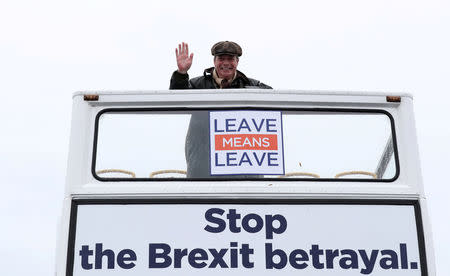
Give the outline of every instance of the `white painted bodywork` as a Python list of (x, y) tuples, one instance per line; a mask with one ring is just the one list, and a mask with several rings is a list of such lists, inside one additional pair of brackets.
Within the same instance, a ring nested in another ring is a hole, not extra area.
[[(72, 122), (64, 204), (61, 220), (57, 249), (56, 275), (66, 275), (66, 266), (71, 202), (73, 198), (235, 198), (352, 199), (402, 199), (419, 200), (422, 214), (428, 271), (428, 275), (435, 275), (434, 254), (420, 167), (414, 118), (412, 96), (408, 94), (396, 93), (341, 92), (319, 91), (255, 90), (180, 90), (171, 91), (98, 92), (94, 91), (74, 93), (73, 100)], [(91, 173), (95, 120), (97, 113), (106, 108), (137, 108), (146, 108), (203, 107), (207, 108), (228, 107), (265, 107), (273, 109), (282, 108), (322, 108), (373, 109), (384, 110), (392, 115), (395, 125), (400, 171), (399, 177), (393, 182), (345, 182), (335, 181), (325, 182), (303, 181), (222, 181), (216, 182), (212, 181), (130, 182), (123, 181), (115, 182), (102, 182), (95, 179)], [(99, 101), (85, 101), (82, 97), (86, 94), (99, 94)], [(401, 102), (386, 102), (386, 96), (401, 96)]]

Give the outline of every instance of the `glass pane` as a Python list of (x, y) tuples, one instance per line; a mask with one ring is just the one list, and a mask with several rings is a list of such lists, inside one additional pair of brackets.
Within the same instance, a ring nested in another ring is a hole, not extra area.
[[(98, 122), (98, 133), (95, 169), (99, 177), (106, 179), (111, 178), (138, 179), (171, 178), (192, 179), (203, 178), (218, 179), (266, 178), (277, 179), (293, 178), (324, 179), (393, 179), (396, 173), (390, 118), (384, 113), (295, 111), (257, 110), (203, 111), (120, 111), (103, 113)], [(230, 166), (231, 170), (215, 173), (213, 166), (224, 167)], [(271, 162), (283, 167), (279, 170), (272, 170)], [(225, 119), (226, 124), (221, 125), (220, 118), (227, 116), (234, 119)], [(268, 165), (269, 171), (255, 168)]]
[(347, 114), (339, 113), (327, 113), (301, 114), (290, 112), (284, 112), (283, 121), (283, 128), (285, 151), (286, 172), (306, 172), (318, 175), (322, 178), (377, 178), (390, 179), (395, 176), (395, 169), (378, 177), (376, 169), (383, 155), (383, 151), (391, 135), (391, 130), (389, 117), (383, 114), (372, 113), (368, 114), (360, 113)]
[[(191, 114), (160, 114), (154, 113), (150, 114), (142, 113), (129, 114), (125, 113), (106, 113), (101, 116), (99, 123), (96, 167), (96, 171), (103, 170), (125, 170), (134, 173), (136, 178), (148, 178), (152, 172), (170, 169), (175, 169), (186, 171), (186, 165), (184, 149), (184, 142)], [(122, 173), (121, 176), (108, 174), (97, 174), (103, 178), (131, 177)], [(185, 177), (185, 174), (175, 174), (174, 172), (173, 177)]]

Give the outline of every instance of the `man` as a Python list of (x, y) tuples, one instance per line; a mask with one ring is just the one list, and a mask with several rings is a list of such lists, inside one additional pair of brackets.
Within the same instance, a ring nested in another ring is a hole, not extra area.
[[(237, 43), (229, 41), (222, 41), (213, 45), (211, 49), (211, 53), (214, 57), (214, 66), (204, 70), (204, 75), (189, 80), (188, 71), (192, 65), (193, 57), (193, 53), (189, 54), (188, 44), (183, 42), (175, 51), (176, 55), (178, 70), (173, 73), (170, 82), (170, 89), (206, 89), (247, 88), (272, 89), (271, 87), (254, 79), (248, 78), (241, 72), (237, 70), (239, 58), (242, 54), (242, 49)], [(187, 163), (187, 178), (211, 178), (210, 172), (209, 155), (210, 146), (209, 135), (209, 115), (207, 111), (195, 111), (192, 114), (186, 138), (185, 152)], [(236, 178), (244, 178), (249, 177), (240, 175)], [(225, 176), (225, 178), (232, 178), (232, 176)], [(218, 175), (213, 178), (220, 178)]]
[(242, 49), (238, 44), (230, 41), (222, 41), (213, 45), (211, 49), (211, 53), (214, 57), (214, 67), (209, 68), (204, 70), (203, 76), (197, 77), (189, 80), (188, 70), (190, 69), (193, 59), (193, 53), (189, 54), (188, 44), (186, 43), (179, 44), (177, 49), (175, 50), (177, 62), (178, 70), (173, 73), (170, 82), (170, 89), (209, 89), (232, 88), (257, 88), (270, 89), (272, 88), (254, 79), (248, 78), (241, 72), (237, 70), (239, 58), (242, 54)]

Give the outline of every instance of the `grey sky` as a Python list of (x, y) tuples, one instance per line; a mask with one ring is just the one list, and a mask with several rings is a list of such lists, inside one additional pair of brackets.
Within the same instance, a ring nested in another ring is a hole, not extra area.
[(448, 217), (448, 168), (450, 161), (449, 93), (450, 89), (450, 1), (379, 0), (375, 1), (348, 0), (282, 1), (143, 1), (93, 0), (61, 1), (1, 0), (0, 5), (0, 89), (2, 97), (0, 158), (3, 198), (0, 204), (1, 227), (0, 232), (2, 275), (49, 275), (53, 274), (57, 224), (57, 218), (61, 212), (71, 115), (71, 94), (80, 90), (144, 90), (167, 89), (171, 72), (176, 69), (174, 49), (180, 41), (187, 41), (194, 54), (194, 63), (190, 71), (191, 76), (199, 75), (212, 64), (211, 45), (220, 40), (234, 40), (244, 47), (239, 70), (276, 88), (293, 89), (409, 92), (414, 95), (417, 127), (423, 174), (434, 236), (438, 275), (450, 275), (448, 263), (450, 256), (450, 221)]

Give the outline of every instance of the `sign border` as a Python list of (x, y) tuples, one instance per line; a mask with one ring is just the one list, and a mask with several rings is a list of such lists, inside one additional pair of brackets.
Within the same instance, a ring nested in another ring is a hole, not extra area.
[[(209, 168), (210, 176), (240, 176), (249, 175), (284, 175), (285, 173), (285, 162), (283, 132), (283, 110), (258, 110), (238, 109), (228, 110), (224, 109), (226, 110), (209, 110), (208, 112), (209, 124), (208, 133), (210, 146), (209, 149)], [(228, 174), (212, 174), (211, 159), (211, 149), (212, 145), (211, 136), (210, 129), (211, 131), (211, 113), (216, 112), (226, 112), (228, 111), (248, 111), (253, 112), (251, 111), (270, 112), (279, 112), (280, 114), (280, 129), (281, 145), (282, 163), (283, 173), (281, 174), (273, 174), (263, 173), (265, 174), (257, 173), (250, 173)]]
[(73, 276), (75, 251), (75, 243), (78, 206), (83, 205), (134, 205), (151, 204), (155, 205), (160, 204), (194, 204), (198, 205), (221, 204), (230, 205), (234, 204), (245, 205), (390, 205), (413, 206), (414, 210), (416, 225), (417, 237), (419, 249), (419, 255), (421, 270), (421, 276), (428, 276), (428, 272), (423, 224), (419, 200), (379, 199), (307, 199), (285, 198), (276, 199), (270, 198), (145, 198), (131, 198), (127, 199), (123, 198), (108, 198), (110, 199), (100, 198), (94, 199), (72, 199), (70, 216), (67, 255), (66, 268), (66, 276)]

